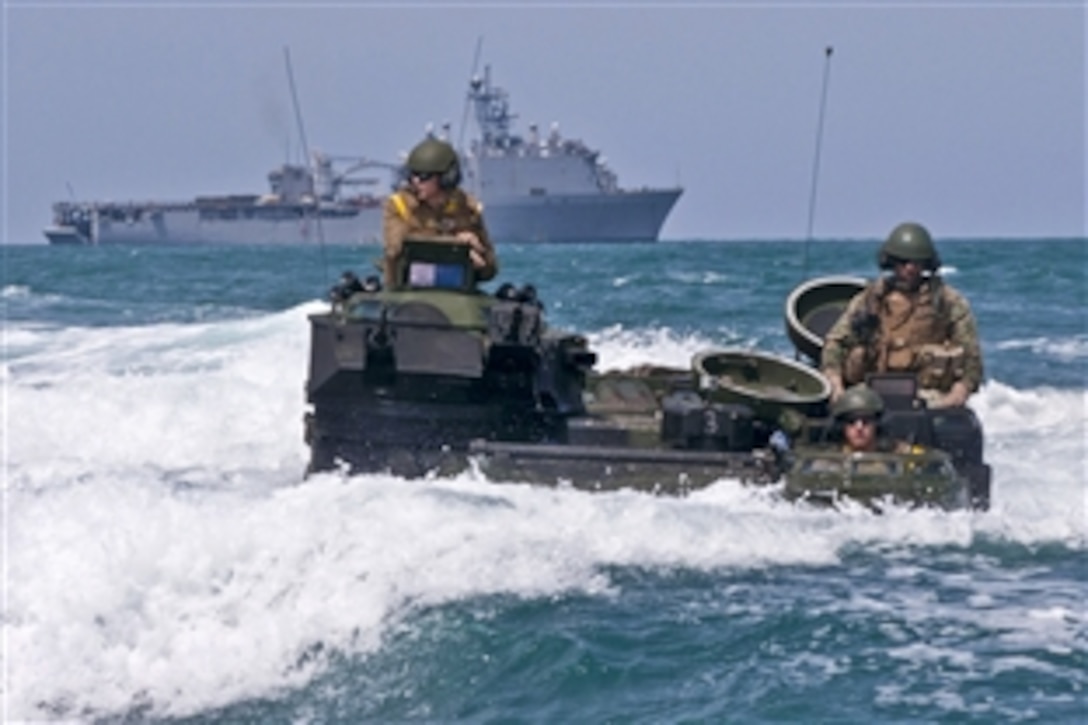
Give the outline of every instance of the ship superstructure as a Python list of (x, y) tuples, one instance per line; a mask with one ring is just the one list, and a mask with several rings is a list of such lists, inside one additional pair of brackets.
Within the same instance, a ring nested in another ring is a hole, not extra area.
[(485, 66), (484, 76), (471, 79), (468, 94), (480, 133), (464, 153), (465, 186), (484, 202), (487, 223), (493, 237), (500, 242), (657, 241), (664, 221), (682, 193), (681, 187), (622, 189), (615, 174), (598, 152), (579, 140), (562, 138), (554, 122), (546, 135), (541, 135), (536, 124), (530, 126), (527, 138), (514, 133), (508, 93), (491, 82), (490, 66)]

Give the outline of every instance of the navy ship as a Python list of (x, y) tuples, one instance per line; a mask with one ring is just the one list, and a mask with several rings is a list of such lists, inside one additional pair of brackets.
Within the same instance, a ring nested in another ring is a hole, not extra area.
[(492, 85), (489, 65), (482, 76), (471, 79), (468, 97), (481, 133), (464, 154), (465, 187), (484, 202), (486, 222), (493, 238), (500, 242), (557, 242), (590, 241), (618, 242), (657, 241), (666, 218), (682, 193), (681, 187), (625, 189), (619, 186), (617, 175), (607, 166), (599, 151), (588, 148), (582, 141), (562, 138), (555, 123), (544, 137), (533, 124), (526, 139), (511, 132), (512, 120), (507, 91)]
[[(320, 244), (341, 245), (380, 244), (382, 204), (386, 195), (404, 176), (403, 163), (389, 163), (359, 158), (327, 155), (315, 152), (308, 164), (284, 164), (268, 174), (268, 193), (203, 196), (185, 201), (63, 201), (53, 204), (53, 223), (43, 231), (50, 244)], [(681, 187), (625, 189), (619, 186), (618, 179), (599, 153), (578, 140), (561, 138), (556, 125), (543, 137), (533, 125), (525, 138), (514, 133), (507, 92), (491, 84), (489, 66), (482, 77), (471, 78), (468, 94), (481, 135), (461, 152), (466, 188), (482, 200), (491, 237), (499, 243), (540, 242), (655, 242), (668, 215), (682, 193)], [(390, 173), (384, 189), (379, 178), (359, 176), (363, 171), (376, 169)]]
[(384, 166), (395, 174), (395, 165), (359, 158), (340, 169), (334, 166), (334, 158), (315, 151), (311, 165), (284, 164), (268, 173), (269, 191), (264, 194), (234, 194), (197, 197), (187, 201), (64, 201), (53, 204), (53, 223), (43, 231), (50, 244), (92, 245), (116, 244), (371, 244), (379, 242), (384, 193), (352, 188), (379, 184), (379, 178), (359, 176), (361, 170)]

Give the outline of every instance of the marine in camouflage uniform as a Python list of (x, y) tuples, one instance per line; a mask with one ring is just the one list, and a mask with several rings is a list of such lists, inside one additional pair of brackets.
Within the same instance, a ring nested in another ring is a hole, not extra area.
[[(913, 447), (906, 442), (887, 438), (881, 425), (885, 405), (880, 394), (862, 382), (849, 388), (836, 401), (830, 410), (836, 428), (842, 439), (842, 453), (847, 454), (858, 452), (873, 452), (900, 453), (921, 452), (921, 447)], [(858, 420), (863, 425), (872, 425), (871, 435), (853, 437), (847, 432), (851, 427), (858, 425)]]
[[(443, 237), (469, 245), (477, 282), (494, 278), (498, 270), (497, 256), (484, 224), (482, 203), (458, 187), (461, 178), (460, 167), (456, 152), (448, 143), (429, 137), (414, 148), (408, 159), (409, 182), (405, 187), (395, 192), (386, 200), (383, 211), (383, 273), (386, 286), (397, 285), (396, 274), (405, 239), (412, 236)], [(429, 188), (429, 184), (436, 184), (438, 188)]]
[[(877, 255), (881, 269), (895, 270), (894, 274), (872, 282), (852, 299), (843, 313), (825, 337), (820, 368), (833, 385), (832, 399), (841, 395), (844, 387), (863, 382), (869, 372), (916, 372), (921, 396), (933, 407), (962, 406), (982, 382), (983, 368), (976, 322), (967, 300), (937, 274), (940, 261), (928, 231), (918, 224), (906, 223), (894, 228)], [(921, 276), (922, 269), (930, 271), (928, 276)]]
[[(831, 408), (833, 427), (829, 437), (844, 458), (854, 457), (853, 469), (855, 473), (882, 475), (889, 473), (887, 461), (881, 458), (857, 459), (856, 454), (874, 453), (915, 454), (925, 452), (923, 447), (887, 437), (882, 427), (882, 419), (885, 407), (881, 395), (866, 384), (862, 383), (849, 387), (835, 402)], [(828, 458), (816, 458), (806, 464), (812, 472), (839, 472), (843, 470), (841, 462)]]

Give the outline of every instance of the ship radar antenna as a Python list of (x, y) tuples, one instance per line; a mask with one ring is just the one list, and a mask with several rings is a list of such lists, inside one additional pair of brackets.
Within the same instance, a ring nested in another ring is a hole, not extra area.
[[(311, 166), (312, 160), (305, 133), (302, 115), (296, 89), (289, 47), (285, 46), (284, 51), (286, 68), (293, 106), (299, 131), (300, 140), (312, 186), (314, 179), (314, 174)], [(326, 281), (328, 278), (328, 266), (325, 254), (325, 243), (321, 218), (320, 202), (316, 195), (317, 190), (311, 187), (311, 195), (313, 199), (316, 213), (314, 219), (322, 255), (322, 260)], [(304, 204), (303, 209), (307, 209)]]
[(824, 120), (833, 47), (828, 45), (825, 49), (825, 59), (822, 88), (818, 114), (815, 149), (809, 204), (807, 230), (804, 247), (803, 276), (808, 277), (809, 259), (809, 247), (812, 240), (815, 215)]
[[(457, 149), (460, 153), (464, 153), (464, 138), (472, 93), (466, 95), (458, 137), (458, 144)], [(483, 36), (478, 36), (469, 78), (470, 78), (470, 87), (474, 87), (478, 84), (477, 71), (482, 48)]]

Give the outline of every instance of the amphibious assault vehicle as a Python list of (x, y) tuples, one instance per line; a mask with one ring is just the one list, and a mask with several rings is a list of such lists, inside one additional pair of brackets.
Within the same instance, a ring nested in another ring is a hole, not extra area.
[[(982, 463), (982, 430), (970, 409), (931, 411), (916, 398), (912, 377), (885, 376), (871, 381), (886, 397), (888, 431), (925, 449), (908, 457), (857, 458), (828, 467), (834, 428), (826, 416), (831, 385), (810, 363), (746, 349), (709, 350), (695, 356), (690, 369), (646, 366), (620, 371), (598, 371), (596, 356), (582, 335), (549, 327), (534, 286), (503, 284), (492, 295), (477, 289), (467, 248), (446, 238), (407, 240), (395, 283), (386, 287), (375, 277), (362, 281), (348, 272), (330, 293), (331, 310), (311, 316), (311, 353), (304, 435), (311, 451), (309, 471), (389, 472), (406, 477), (450, 474), (475, 465), (491, 480), (571, 486), (589, 490), (632, 488), (663, 494), (681, 494), (724, 478), (779, 486), (786, 497), (833, 503), (842, 496), (874, 504), (884, 499), (949, 508), (988, 506), (990, 469)], [(817, 360), (824, 334), (856, 289), (842, 278), (830, 278), (788, 301), (787, 327), (800, 353)]]

